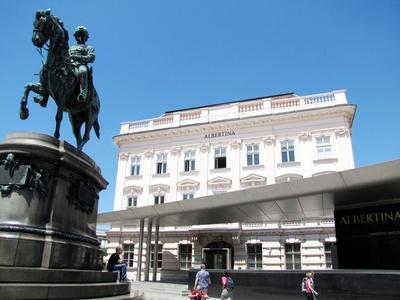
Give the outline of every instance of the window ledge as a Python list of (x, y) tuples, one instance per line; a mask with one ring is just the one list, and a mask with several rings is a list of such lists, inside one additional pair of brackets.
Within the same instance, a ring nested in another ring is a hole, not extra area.
[(126, 179), (140, 180), (144, 178), (143, 177), (142, 175), (128, 175), (130, 176), (126, 176)]
[(182, 171), (184, 172), (180, 172), (179, 175), (182, 176), (188, 176), (195, 175), (199, 175), (199, 171)]
[(298, 162), (294, 161), (296, 162), (286, 162), (278, 163), (277, 166), (279, 168), (296, 167), (298, 167), (302, 164), (299, 162)]
[(153, 174), (152, 177), (155, 178), (159, 178), (168, 177), (171, 175), (168, 173), (165, 173), (161, 174)]
[(313, 160), (313, 163), (316, 164), (324, 164), (337, 163), (338, 161), (338, 159), (336, 158), (327, 158), (323, 159), (319, 159)]
[(242, 169), (245, 170), (249, 170), (260, 169), (264, 169), (264, 165), (246, 165), (248, 166), (243, 166)]
[(232, 170), (229, 168), (219, 168), (217, 169), (213, 169), (209, 171), (212, 173), (222, 173), (229, 172)]

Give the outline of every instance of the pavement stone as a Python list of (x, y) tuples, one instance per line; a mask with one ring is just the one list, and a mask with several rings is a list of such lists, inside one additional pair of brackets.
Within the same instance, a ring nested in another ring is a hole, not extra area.
[[(91, 299), (92, 300), (183, 300), (190, 299), (187, 297), (188, 293), (187, 285), (185, 284), (164, 283), (160, 282), (145, 282), (131, 281), (131, 291), (129, 295), (111, 297)], [(218, 300), (218, 298), (210, 298), (210, 300)], [(83, 300), (90, 300), (88, 299), (80, 299)]]

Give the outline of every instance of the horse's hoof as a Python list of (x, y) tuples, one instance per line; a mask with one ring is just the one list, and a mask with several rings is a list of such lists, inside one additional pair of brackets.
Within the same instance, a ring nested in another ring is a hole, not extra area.
[(44, 101), (43, 97), (33, 97), (34, 102), (39, 104), (41, 107), (45, 108), (47, 105), (47, 101)]
[(29, 112), (28, 108), (24, 107), (21, 107), (20, 112), (20, 119), (22, 120), (26, 120), (29, 116)]

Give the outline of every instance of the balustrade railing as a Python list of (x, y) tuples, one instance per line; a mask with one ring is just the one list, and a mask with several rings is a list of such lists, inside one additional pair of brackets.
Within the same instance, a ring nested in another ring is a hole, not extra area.
[(296, 97), (297, 98), (291, 98), (276, 100), (271, 100), (271, 108), (274, 109), (278, 109), (290, 107), (295, 107), (300, 105), (300, 98)]
[(201, 112), (199, 111), (195, 111), (193, 112), (181, 113), (180, 115), (180, 119), (181, 121), (185, 121), (197, 119), (200, 119), (201, 115)]
[(168, 127), (180, 127), (182, 121), (185, 125), (188, 120), (190, 124), (199, 123), (205, 123), (211, 120), (212, 113), (215, 109), (222, 110), (226, 107), (226, 116), (231, 116), (235, 109), (238, 116), (242, 114), (246, 117), (251, 116), (253, 112), (254, 115), (279, 113), (306, 109), (310, 106), (315, 107), (322, 106), (330, 106), (330, 105), (347, 103), (344, 91), (335, 91), (335, 92), (311, 95), (307, 96), (291, 96), (284, 98), (266, 98), (255, 101), (251, 101), (247, 102), (243, 101), (236, 104), (236, 108), (233, 109), (234, 106), (221, 103), (221, 106), (214, 106), (207, 108), (201, 108), (197, 110), (176, 112), (168, 115), (157, 118), (135, 122), (125, 123), (121, 129), (121, 133), (125, 132), (139, 132), (149, 130), (154, 126), (168, 125)]
[(263, 102), (259, 101), (261, 102), (256, 102), (245, 104), (243, 104), (239, 105), (239, 113), (244, 113), (248, 112), (259, 111), (263, 109)]
[(153, 125), (155, 126), (168, 124), (173, 123), (173, 116), (169, 116), (171, 117), (164, 117), (157, 119), (153, 120)]
[(129, 123), (129, 129), (132, 130), (137, 128), (141, 128), (149, 126), (150, 121), (137, 121), (139, 122), (135, 122)]
[(307, 105), (312, 104), (316, 104), (335, 101), (335, 95), (333, 94), (323, 94), (319, 95), (315, 95), (304, 97), (304, 104)]

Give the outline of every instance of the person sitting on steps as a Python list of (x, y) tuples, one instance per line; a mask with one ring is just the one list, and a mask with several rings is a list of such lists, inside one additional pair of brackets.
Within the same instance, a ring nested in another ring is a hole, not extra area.
[(122, 256), (123, 251), (121, 246), (117, 246), (119, 247), (116, 247), (115, 252), (110, 257), (107, 264), (107, 270), (110, 271), (119, 271), (120, 277), (120, 282), (124, 282), (128, 281), (126, 275), (127, 267), (126, 263), (124, 263), (120, 256), (121, 254)]

